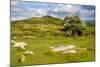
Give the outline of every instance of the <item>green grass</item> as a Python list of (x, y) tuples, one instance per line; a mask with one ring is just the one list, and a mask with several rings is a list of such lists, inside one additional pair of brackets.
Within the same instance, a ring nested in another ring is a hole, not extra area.
[[(29, 46), (25, 49), (30, 50), (31, 50), (36, 54), (34, 54), (31, 56), (26, 56), (26, 59), (24, 63), (20, 63), (17, 61), (17, 57), (24, 51), (17, 50), (16, 48), (11, 47), (11, 65), (16, 65), (14, 66), (19, 65), (30, 65), (43, 64), (47, 64), (62, 63), (77, 62), (92, 61), (96, 60), (95, 59), (94, 56), (95, 56), (94, 52), (95, 54), (94, 50), (95, 52), (95, 46), (94, 48), (95, 43), (94, 36), (86, 36), (88, 37), (84, 37), (84, 39), (81, 39), (81, 37), (65, 37), (67, 38), (63, 37), (49, 37), (39, 38), (27, 39), (17, 38), (16, 42), (17, 41), (18, 42), (20, 41), (28, 43)], [(62, 44), (66, 45), (70, 44), (78, 46), (84, 48), (84, 47), (88, 49), (89, 50), (84, 51), (80, 50), (80, 51), (77, 52), (79, 53), (73, 54), (66, 54), (56, 53), (52, 52), (50, 48), (48, 47), (52, 46), (56, 46), (60, 44)]]
[[(11, 39), (13, 39), (13, 37), (16, 37), (15, 41), (18, 42), (24, 42), (28, 44), (28, 47), (27, 45), (26, 50), (31, 50), (35, 53), (31, 56), (24, 56), (26, 57), (25, 62), (21, 63), (19, 63), (17, 59), (18, 59), (18, 58), (24, 51), (16, 49), (15, 47), (14, 49), (12, 42), (11, 45), (11, 66), (29, 65), (45, 64), (66, 63), (81, 62), (90, 61), (94, 61), (95, 59), (95, 31), (94, 27), (88, 27), (87, 25), (86, 32), (87, 35), (86, 35), (82, 37), (77, 36), (73, 36), (69, 37), (65, 36), (66, 33), (65, 33), (60, 30), (64, 27), (63, 26), (61, 23), (62, 20), (58, 18), (54, 18), (49, 16), (43, 16), (45, 17), (37, 18), (33, 18), (22, 20), (16, 21), (12, 21), (11, 24)], [(68, 44), (74, 45), (78, 47), (80, 47), (75, 49), (77, 50), (77, 53), (73, 54), (63, 54), (60, 52), (56, 53), (52, 51), (50, 47), (53, 46), (59, 46), (59, 44), (66, 45), (70, 45)], [(35, 38), (21, 38), (24, 36), (32, 36)], [(79, 49), (80, 48), (87, 48), (87, 50), (83, 50)]]

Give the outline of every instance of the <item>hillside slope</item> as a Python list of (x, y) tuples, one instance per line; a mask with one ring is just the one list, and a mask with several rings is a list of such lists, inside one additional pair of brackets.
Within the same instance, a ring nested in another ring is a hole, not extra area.
[(28, 19), (22, 20), (12, 21), (11, 24), (11, 31), (12, 35), (19, 36), (27, 35), (32, 36), (30, 35), (35, 36), (43, 37), (42, 36), (54, 35), (54, 36), (58, 35), (62, 35), (63, 33), (59, 30), (63, 28), (62, 24), (61, 23), (62, 20), (58, 18), (56, 18), (49, 16), (44, 16), (39, 18), (33, 17)]

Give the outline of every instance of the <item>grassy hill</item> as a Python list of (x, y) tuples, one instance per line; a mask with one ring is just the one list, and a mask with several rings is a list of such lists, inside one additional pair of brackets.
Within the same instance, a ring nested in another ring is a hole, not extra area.
[(39, 23), (43, 23), (52, 24), (56, 24), (60, 25), (62, 24), (58, 23), (62, 21), (62, 19), (51, 17), (53, 16), (45, 16), (41, 17), (34, 17), (22, 20), (12, 21), (14, 23), (18, 22), (25, 23), (30, 23), (34, 24), (37, 23), (35, 24)]
[[(30, 65), (34, 64), (32, 65), (43, 64), (47, 64), (64, 63), (68, 63), (77, 62), (94, 61), (95, 59), (95, 38), (94, 34), (92, 35), (90, 35), (92, 31), (93, 34), (93, 30), (95, 34), (95, 30), (94, 27), (88, 27), (87, 25), (87, 31), (85, 32), (90, 32), (89, 35), (83, 36), (75, 36), (67, 37), (65, 36), (65, 32), (62, 32), (61, 29), (63, 28), (62, 19), (56, 18), (49, 16), (44, 16), (39, 18), (34, 17), (22, 20), (12, 21), (11, 22), (11, 40), (13, 40), (17, 42), (24, 42), (28, 44), (28, 47), (27, 45), (26, 50), (32, 50), (35, 53), (32, 56), (28, 55), (29, 56), (25, 56), (25, 62), (21, 63), (22, 62), (18, 62), (18, 57), (23, 54), (23, 53), (25, 50), (20, 50), (16, 48), (13, 47), (13, 45), (15, 44), (11, 43), (11, 66), (13, 67), (23, 65)], [(61, 46), (65, 45), (64, 46), (72, 45), (76, 46), (75, 51), (76, 49), (77, 53), (70, 53), (62, 54), (62, 52), (57, 52), (57, 53), (52, 51), (50, 47), (54, 47), (52, 46), (58, 47), (59, 45)]]
[(61, 35), (58, 33), (63, 33), (59, 30), (63, 28), (61, 21), (62, 21), (62, 20), (58, 18), (54, 18), (50, 16), (42, 16), (44, 17), (37, 18), (33, 17), (28, 19), (23, 20), (13, 21), (10, 23), (12, 24), (11, 28), (12, 26), (11, 31), (12, 35), (18, 36), (27, 35), (41, 36), (48, 35), (55, 35), (56, 37), (57, 34)]
[(85, 21), (87, 25), (87, 26), (94, 27), (95, 27), (95, 20), (87, 20), (89, 21)]

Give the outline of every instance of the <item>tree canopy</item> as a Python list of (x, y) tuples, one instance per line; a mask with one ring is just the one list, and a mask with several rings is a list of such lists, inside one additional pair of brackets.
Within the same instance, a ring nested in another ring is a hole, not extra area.
[(64, 28), (61, 30), (67, 33), (66, 34), (74, 35), (78, 35), (79, 36), (83, 35), (85, 30), (86, 26), (80, 18), (81, 17), (77, 16), (71, 15), (73, 16), (66, 16), (63, 21), (62, 24), (63, 22)]

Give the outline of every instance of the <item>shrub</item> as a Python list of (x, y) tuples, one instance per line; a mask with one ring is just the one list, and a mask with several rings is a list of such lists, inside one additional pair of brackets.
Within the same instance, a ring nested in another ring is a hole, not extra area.
[(83, 35), (86, 28), (86, 26), (82, 21), (79, 16), (77, 16), (71, 15), (73, 16), (69, 16), (65, 17), (65, 18), (62, 23), (63, 23), (64, 27), (62, 30), (63, 31), (67, 33), (65, 34), (72, 35), (76, 35), (80, 36)]

